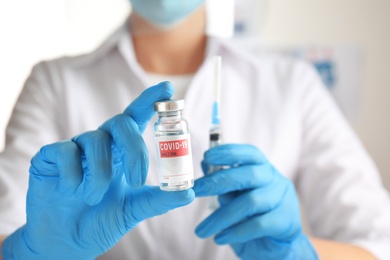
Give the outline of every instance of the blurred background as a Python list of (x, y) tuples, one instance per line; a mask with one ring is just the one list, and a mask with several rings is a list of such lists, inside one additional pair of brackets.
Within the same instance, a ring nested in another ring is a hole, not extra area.
[[(346, 116), (377, 164), (387, 189), (390, 190), (390, 118), (387, 114), (390, 110), (390, 75), (388, 62), (390, 61), (390, 1), (386, 0), (297, 0), (293, 1), (279, 0), (236, 0), (235, 38), (256, 38), (266, 45), (291, 55), (309, 60), (315, 65)], [(26, 78), (34, 64), (40, 61), (66, 55), (76, 55), (93, 50), (113, 31), (124, 22), (130, 10), (128, 0), (12, 0), (14, 1), (0, 1), (0, 151), (4, 145), (4, 131), (14, 104)]]

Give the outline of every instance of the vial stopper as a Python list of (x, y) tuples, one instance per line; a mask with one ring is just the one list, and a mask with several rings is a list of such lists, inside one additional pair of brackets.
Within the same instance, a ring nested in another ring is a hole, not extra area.
[(157, 102), (154, 103), (154, 111), (161, 112), (166, 112), (183, 110), (184, 108), (184, 100), (179, 100), (171, 99), (169, 100), (164, 100)]

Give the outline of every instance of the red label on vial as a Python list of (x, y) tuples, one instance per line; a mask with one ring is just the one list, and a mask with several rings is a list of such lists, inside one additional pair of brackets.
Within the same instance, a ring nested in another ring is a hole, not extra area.
[(160, 157), (163, 158), (171, 158), (176, 157), (185, 156), (189, 154), (188, 147), (188, 141), (189, 140), (185, 139), (184, 140), (180, 140), (168, 141), (159, 142)]

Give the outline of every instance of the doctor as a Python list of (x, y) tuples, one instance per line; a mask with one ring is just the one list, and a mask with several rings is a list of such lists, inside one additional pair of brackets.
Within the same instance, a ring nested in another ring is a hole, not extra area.
[[(324, 89), (317, 75), (308, 65), (271, 54), (254, 54), (246, 47), (209, 37), (204, 32), (206, 19), (203, 1), (132, 0), (133, 12), (127, 24), (116, 32), (92, 54), (40, 63), (33, 70), (19, 98), (7, 129), (6, 150), (0, 155), (0, 231), (4, 236), (2, 254), (4, 259), (94, 259), (100, 255), (99, 259), (274, 259), (386, 259), (390, 257), (390, 199), (380, 182), (376, 168)], [(152, 124), (153, 102), (173, 97), (186, 99), (186, 116), (190, 124), (197, 181), (193, 189), (177, 192), (159, 191), (156, 171)], [(222, 113), (225, 145), (208, 150), (208, 128), (212, 101), (211, 86), (213, 72), (211, 58), (217, 54), (223, 56), (223, 80)], [(297, 195), (301, 197), (313, 235), (310, 239), (302, 230)], [(209, 165), (236, 166), (203, 178), (201, 171)], [(214, 212), (208, 210), (205, 196), (219, 195), (220, 208)], [(174, 83), (176, 94), (168, 79)], [(24, 219), (25, 207), (28, 220)]]

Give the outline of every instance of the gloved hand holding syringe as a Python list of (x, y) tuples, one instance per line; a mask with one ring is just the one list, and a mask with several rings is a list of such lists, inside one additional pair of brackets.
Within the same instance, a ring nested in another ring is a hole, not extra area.
[[(214, 59), (214, 101), (212, 107), (212, 124), (210, 130), (210, 148), (217, 146), (222, 144), (222, 133), (220, 125), (220, 107), (221, 85), (221, 65), (222, 61), (221, 56), (216, 56)], [(219, 207), (218, 199), (217, 195), (209, 198), (209, 209), (215, 209)], [(213, 173), (222, 169), (222, 166), (209, 165), (207, 171), (208, 175), (209, 174)]]
[(230, 245), (240, 259), (318, 259), (317, 254), (309, 239), (302, 231), (298, 198), (293, 183), (279, 172), (270, 162), (259, 148), (250, 144), (222, 144), (220, 121), (221, 65), (221, 57), (215, 57), (215, 76), (214, 83), (215, 99), (212, 110), (212, 125), (210, 129), (210, 149), (205, 152), (202, 164), (202, 170), (208, 175), (196, 180), (193, 188), (197, 197), (209, 196), (209, 208), (214, 210), (208, 217), (199, 224), (195, 230), (198, 237), (203, 238), (213, 237), (217, 245)]

